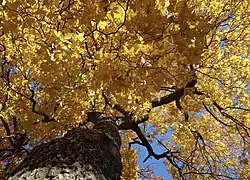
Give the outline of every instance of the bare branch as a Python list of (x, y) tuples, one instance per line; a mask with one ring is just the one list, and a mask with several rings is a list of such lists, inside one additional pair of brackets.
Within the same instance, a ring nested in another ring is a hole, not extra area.
[(145, 162), (149, 159), (147, 158), (153, 157), (158, 160), (164, 158), (166, 158), (170, 163), (171, 164), (178, 170), (180, 176), (181, 176), (183, 180), (184, 178), (182, 174), (182, 171), (178, 164), (174, 161), (174, 155), (170, 152), (172, 151), (168, 150), (164, 152), (161, 154), (156, 154), (153, 149), (152, 147), (142, 132), (140, 128), (137, 124), (134, 123), (133, 129), (132, 129), (137, 135), (140, 140), (141, 141), (134, 141), (130, 143), (130, 147), (132, 143), (133, 144), (138, 144), (143, 146), (147, 149), (148, 153), (148, 155), (144, 160), (143, 162)]
[(205, 104), (206, 103), (202, 103), (204, 107), (207, 111), (207, 113), (208, 111), (210, 115), (217, 121), (226, 126), (230, 127), (232, 125), (229, 125), (225, 123), (216, 117), (209, 109)]

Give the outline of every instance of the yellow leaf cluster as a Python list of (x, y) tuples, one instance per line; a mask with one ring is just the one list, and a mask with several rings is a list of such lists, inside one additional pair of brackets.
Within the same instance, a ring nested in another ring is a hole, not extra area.
[[(250, 4), (248, 0), (232, 0), (228, 1), (220, 0), (123, 0), (86, 0), (82, 1), (56, 0), (22, 0), (9, 0), (4, 3), (0, 0), (0, 54), (1, 58), (0, 73), (0, 116), (11, 124), (13, 118), (18, 116), (21, 130), (27, 132), (33, 140), (40, 137), (50, 139), (86, 120), (86, 112), (95, 110), (103, 113), (107, 116), (120, 116), (119, 112), (108, 106), (103, 97), (104, 92), (113, 104), (118, 104), (133, 115), (133, 120), (139, 122), (144, 116), (149, 115), (148, 123), (155, 127), (152, 137), (172, 132), (171, 139), (166, 141), (166, 145), (172, 150), (180, 151), (179, 158), (183, 160), (189, 160), (196, 169), (196, 173), (200, 170), (209, 171), (209, 164), (202, 165), (204, 161), (211, 163), (216, 171), (226, 174), (226, 169), (233, 167), (235, 172), (239, 174), (244, 179), (249, 172), (246, 160), (239, 158), (242, 151), (248, 151), (250, 119), (249, 113), (250, 105), (249, 97), (250, 71)], [(123, 179), (137, 179), (137, 153), (135, 149), (127, 150), (125, 145), (134, 136), (128, 133), (120, 133), (124, 139), (122, 150), (124, 168)], [(183, 95), (179, 98), (159, 107), (153, 107), (152, 101), (175, 92), (183, 88)], [(7, 134), (0, 125), (0, 141), (7, 147), (8, 143), (3, 140)], [(175, 178), (179, 178), (178, 173), (174, 167), (168, 162), (169, 170)], [(50, 117), (55, 121), (46, 123), (43, 114)], [(194, 87), (188, 87), (188, 82), (198, 80)], [(214, 101), (223, 108), (223, 112), (214, 106)], [(189, 115), (189, 121), (183, 120), (185, 113)], [(211, 110), (212, 114), (206, 110), (204, 104)], [(238, 164), (242, 165), (241, 169), (237, 168)], [(202, 140), (197, 132), (203, 136)], [(214, 116), (218, 117), (217, 121)]]

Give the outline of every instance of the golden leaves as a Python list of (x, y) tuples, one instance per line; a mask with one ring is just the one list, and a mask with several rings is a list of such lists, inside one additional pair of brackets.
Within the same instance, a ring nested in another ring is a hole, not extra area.
[(134, 148), (130, 148), (128, 147), (128, 143), (131, 142), (134, 137), (133, 132), (129, 131), (125, 131), (127, 132), (122, 133), (121, 138), (122, 138), (122, 142), (123, 146), (121, 148), (122, 161), (123, 165), (122, 179), (126, 180), (127, 179), (137, 179), (138, 173), (138, 168), (139, 170), (137, 163), (137, 153), (135, 149)]
[[(239, 150), (244, 148), (241, 140), (237, 137), (239, 133), (246, 134), (242, 129), (224, 127), (209, 114), (204, 112), (204, 107), (202, 103), (212, 106), (214, 101), (219, 102), (221, 106), (227, 108), (224, 112), (236, 117), (249, 128), (250, 122), (248, 113), (239, 109), (235, 110), (226, 107), (236, 106), (249, 109), (249, 90), (250, 68), (249, 58), (250, 46), (249, 26), (250, 14), (247, 0), (225, 2), (221, 0), (204, 1), (200, 0), (188, 0), (168, 1), (154, 0), (144, 1), (140, 0), (120, 1), (73, 1), (40, 1), (28, 0), (23, 2), (11, 0), (1, 7), (1, 20), (0, 45), (1, 57), (8, 62), (8, 67), (0, 68), (1, 82), (1, 107), (3, 107), (2, 98), (6, 93), (9, 97), (7, 107), (1, 115), (8, 119), (12, 115), (20, 117), (23, 128), (36, 137), (42, 136), (47, 133), (47, 138), (53, 138), (58, 132), (52, 130), (56, 128), (62, 130), (76, 125), (86, 120), (86, 112), (91, 109), (103, 112), (110, 116), (119, 114), (105, 104), (102, 95), (102, 91), (106, 92), (113, 103), (119, 104), (132, 113), (135, 120), (139, 120), (146, 115), (151, 107), (151, 99), (161, 97), (186, 86), (188, 82), (198, 79), (195, 87), (186, 88), (180, 102), (183, 109), (178, 109), (175, 102), (151, 111), (149, 121), (156, 128), (154, 135), (165, 134), (172, 128), (174, 142), (167, 144), (174, 149), (182, 148), (183, 152), (180, 156), (186, 159), (190, 158), (190, 153), (195, 152), (194, 162), (200, 165), (203, 160), (201, 154), (205, 152), (202, 148), (194, 150), (194, 146), (198, 136), (196, 131), (201, 133), (205, 141), (210, 143), (215, 152), (208, 147), (204, 148), (212, 157), (230, 157), (235, 151), (229, 148), (233, 145)], [(135, 166), (137, 159), (136, 151), (123, 148), (125, 167), (129, 169), (125, 176), (131, 179), (136, 178), (137, 174)], [(38, 84), (35, 91), (36, 110), (46, 113), (55, 118), (57, 122), (50, 124), (34, 125), (35, 120), (41, 122), (42, 117), (32, 111), (32, 104), (29, 99), (32, 94), (32, 82)], [(224, 122), (233, 126), (233, 122), (222, 116), (214, 107), (209, 107)], [(235, 166), (237, 159), (233, 157), (232, 162), (229, 160), (219, 167), (224, 168), (230, 165)], [(12, 68), (9, 82), (5, 79), (8, 68)], [(189, 113), (189, 121), (185, 123), (182, 119), (185, 112)], [(196, 95), (193, 90), (201, 91), (203, 95)], [(167, 87), (167, 91), (160, 91), (160, 87)], [(133, 135), (129, 134), (130, 141)], [(244, 172), (249, 171), (245, 167)]]

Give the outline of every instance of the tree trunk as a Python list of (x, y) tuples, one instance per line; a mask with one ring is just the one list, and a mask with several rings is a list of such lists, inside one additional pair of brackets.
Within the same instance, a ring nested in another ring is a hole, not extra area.
[(34, 148), (27, 156), (18, 168), (9, 174), (8, 180), (33, 180), (37, 179), (42, 180), (48, 179), (49, 180), (70, 180), (74, 179), (78, 180), (83, 179), (113, 180), (120, 179), (122, 169), (121, 158), (119, 150), (121, 142), (117, 127), (111, 120), (102, 120), (97, 123), (92, 130), (82, 127), (78, 127), (70, 131), (62, 137), (50, 141), (50, 142), (42, 144)]

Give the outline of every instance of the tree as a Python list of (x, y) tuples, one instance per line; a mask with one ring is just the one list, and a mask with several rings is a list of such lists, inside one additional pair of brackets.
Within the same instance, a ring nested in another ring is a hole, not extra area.
[[(200, 179), (204, 178), (227, 179), (247, 179), (250, 175), (249, 150), (250, 110), (249, 97), (250, 63), (249, 58), (250, 48), (250, 4), (248, 0), (213, 0), (209, 1), (199, 0), (92, 0), (80, 1), (76, 0), (9, 0), (0, 2), (1, 6), (0, 48), (2, 60), (0, 75), (0, 113), (1, 123), (0, 130), (2, 167), (18, 171), (19, 163), (28, 165), (38, 148), (41, 153), (46, 150), (46, 142), (57, 144), (50, 151), (59, 153), (60, 146), (67, 147), (67, 137), (86, 137), (69, 147), (75, 147), (80, 144), (90, 153), (90, 149), (98, 146), (100, 152), (108, 152), (100, 160), (105, 166), (120, 167), (105, 174), (105, 170), (93, 167), (93, 171), (98, 170), (100, 176), (113, 179), (119, 179), (121, 169), (119, 153), (111, 150), (119, 147), (119, 136), (121, 136), (121, 154), (123, 165), (122, 179), (136, 179), (141, 171), (137, 164), (137, 153), (132, 145), (137, 144), (146, 148), (148, 152), (147, 158), (164, 159), (169, 172), (176, 179)], [(166, 132), (171, 132), (172, 138), (158, 140), (159, 145), (164, 147), (167, 151), (157, 154), (150, 142)], [(81, 171), (85, 171), (90, 159), (81, 164)], [(112, 134), (107, 124), (117, 128), (114, 132), (121, 132)], [(94, 128), (102, 122), (104, 128)], [(91, 137), (79, 135), (91, 133)], [(146, 129), (150, 126), (154, 128), (150, 131)], [(65, 134), (65, 137), (57, 138)], [(67, 159), (65, 154), (63, 161)], [(71, 170), (69, 174), (75, 174)], [(44, 167), (49, 164), (43, 163)]]

